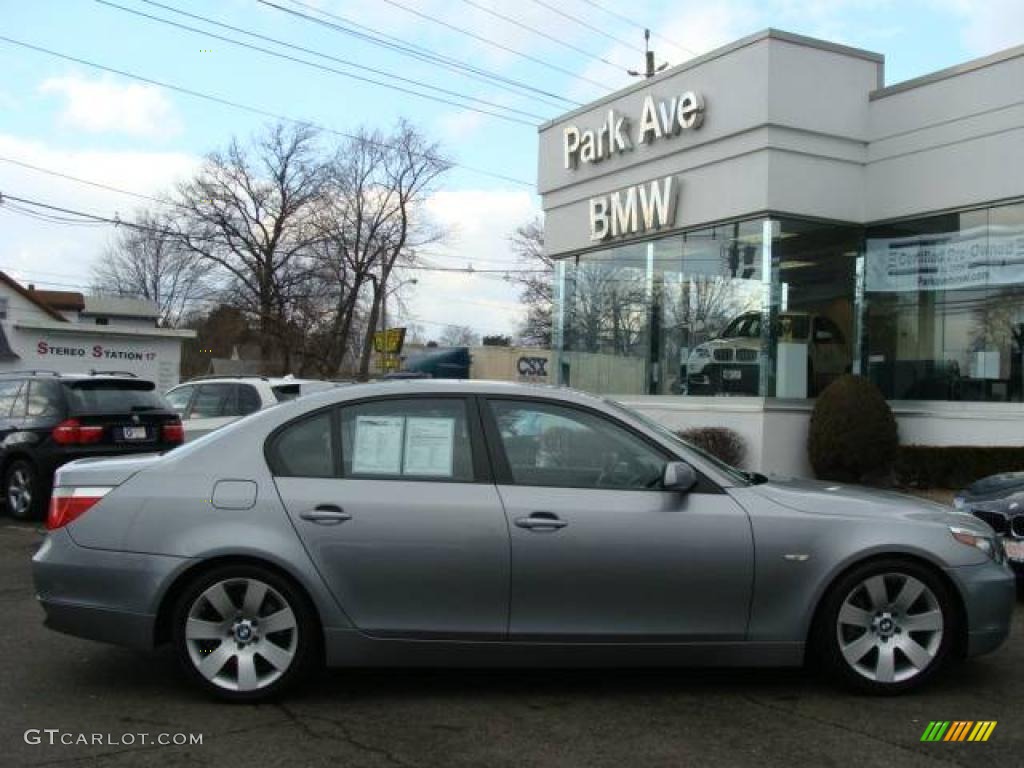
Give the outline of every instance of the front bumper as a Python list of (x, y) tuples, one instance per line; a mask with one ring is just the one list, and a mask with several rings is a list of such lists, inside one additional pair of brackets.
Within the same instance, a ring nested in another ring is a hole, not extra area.
[(963, 598), (967, 623), (967, 656), (976, 656), (996, 650), (1009, 636), (1013, 613), (1016, 603), (1016, 577), (1009, 567), (991, 561), (985, 564), (950, 568), (947, 572), (957, 584)]
[(32, 571), (37, 597), (46, 614), (45, 625), (53, 630), (93, 640), (144, 649), (153, 648), (156, 616), (161, 596), (176, 575), (187, 566), (188, 559), (168, 556), (85, 548), (76, 544), (65, 528), (49, 533), (33, 558)]

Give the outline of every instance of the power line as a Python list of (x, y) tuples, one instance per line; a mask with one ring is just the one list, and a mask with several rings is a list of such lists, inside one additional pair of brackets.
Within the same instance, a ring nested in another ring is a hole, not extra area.
[[(301, 120), (263, 109), (173, 84), (149, 78), (129, 72), (58, 52), (53, 50), (0, 35), (1, 41), (95, 69), (153, 85), (200, 99), (300, 126), (314, 127), (331, 134), (385, 148), (392, 148), (396, 145), (376, 141), (327, 127), (321, 124), (306, 120)], [(452, 165), (474, 173), (533, 188), (535, 183), (491, 171), (460, 163), (451, 163)], [(427, 159), (438, 160), (437, 156), (421, 153), (413, 153), (417, 156)]]
[(469, 37), (490, 46), (530, 61), (573, 78), (596, 86), (606, 92), (613, 91), (605, 84), (539, 58), (510, 47), (504, 44), (425, 13), (409, 7), (396, 0), (382, 0), (386, 3), (418, 17)]
[[(128, 220), (123, 220), (118, 217), (114, 218), (42, 202), (0, 192), (0, 210), (7, 208), (7, 200), (52, 211), (79, 217), (97, 222), (101, 222), (117, 226), (124, 226), (139, 230), (166, 236), (179, 236), (181, 233), (161, 228), (144, 225)], [(472, 274), (505, 274), (513, 272), (518, 273), (546, 273), (550, 270), (477, 269), (470, 267), (463, 268), (410, 265), (403, 265), (398, 268), (409, 270), (448, 272), (458, 272)]]
[(601, 56), (567, 42), (560, 38), (519, 21), (511, 17), (489, 8), (473, 0), (462, 0), (462, 2), (515, 26), (551, 41), (563, 47), (585, 56), (603, 63), (619, 72), (623, 71), (621, 67)]
[[(602, 11), (607, 14), (617, 19), (640, 29), (646, 28), (643, 24), (639, 23), (635, 20), (613, 10), (594, 0), (582, 0), (587, 4)], [(700, 55), (695, 51), (687, 47), (674, 42), (657, 33), (653, 33), (653, 36), (657, 37), (665, 42), (682, 51), (689, 53), (694, 56)]]
[[(522, 125), (533, 126), (531, 122), (485, 109), (454, 101), (376, 79), (355, 74), (234, 39), (208, 31), (118, 5), (108, 0), (93, 0), (99, 4), (163, 24), (225, 42), (274, 57), (300, 64), (361, 82), (375, 85), (410, 95), (464, 109)], [(349, 61), (216, 21), (211, 19), (164, 6), (159, 7), (218, 26), (271, 42), (292, 49), (298, 50), (340, 63), (346, 66), (355, 67), (402, 82), (408, 83), (440, 93), (540, 120), (546, 119), (543, 115), (539, 115), (426, 83)], [(159, 6), (147, 0), (142, 1)]]
[(543, 0), (531, 0), (532, 2), (553, 12), (560, 16), (601, 35), (604, 37), (640, 53), (644, 53), (643, 49), (636, 45), (608, 33), (596, 26), (576, 16), (565, 12), (559, 8)]
[(179, 207), (175, 203), (162, 200), (156, 197), (123, 189), (44, 168), (11, 158), (0, 156), (0, 162), (7, 162), (31, 170), (113, 192), (130, 196), (164, 205)]
[[(566, 97), (480, 67), (475, 66), (435, 52), (342, 16), (315, 7), (299, 0), (286, 1), (341, 23), (334, 23), (290, 8), (286, 8), (268, 0), (256, 0), (261, 4), (277, 10), (320, 25), (339, 33), (348, 35), (450, 71), (454, 71), (466, 77), (492, 85), (519, 96), (527, 96), (547, 105), (561, 109), (565, 107), (547, 99), (556, 99), (561, 102), (575, 106), (583, 104)], [(359, 28), (367, 32), (358, 32)]]

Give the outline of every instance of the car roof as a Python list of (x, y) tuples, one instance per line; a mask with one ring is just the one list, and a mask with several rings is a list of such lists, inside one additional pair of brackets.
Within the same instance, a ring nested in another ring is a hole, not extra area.
[(224, 376), (203, 376), (195, 377), (179, 383), (175, 387), (182, 386), (186, 384), (215, 383), (248, 383), (261, 381), (271, 386), (276, 386), (290, 384), (307, 384), (311, 383), (324, 384), (333, 384), (339, 382), (328, 381), (317, 379), (312, 379), (289, 377), (274, 377), (257, 375), (235, 376), (226, 375)]
[(393, 379), (351, 384), (308, 395), (302, 400), (310, 401), (315, 398), (332, 399), (343, 393), (345, 400), (369, 397), (409, 394), (475, 394), (499, 396), (524, 396), (547, 397), (589, 405), (605, 403), (603, 399), (592, 394), (569, 388), (543, 384), (489, 380), (476, 380), (431, 378), (427, 379)]

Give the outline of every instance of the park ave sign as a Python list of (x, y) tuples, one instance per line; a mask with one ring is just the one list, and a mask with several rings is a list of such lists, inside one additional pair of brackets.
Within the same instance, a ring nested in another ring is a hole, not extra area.
[[(597, 241), (670, 227), (674, 221), (679, 182), (671, 175), (663, 178), (637, 185), (589, 200), (590, 240)], [(582, 130), (573, 123), (563, 128), (563, 158), (566, 170), (575, 170), (582, 164), (595, 164), (613, 156), (631, 151), (634, 147), (630, 119), (610, 108), (600, 128)], [(671, 138), (683, 132), (700, 128), (704, 121), (705, 105), (702, 95), (692, 91), (687, 91), (678, 96), (656, 101), (650, 93), (644, 97), (635, 140), (637, 145), (648, 145), (660, 139)]]

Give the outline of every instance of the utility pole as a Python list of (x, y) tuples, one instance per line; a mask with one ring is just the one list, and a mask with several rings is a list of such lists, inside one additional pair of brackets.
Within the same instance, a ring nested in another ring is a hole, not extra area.
[(668, 66), (668, 62), (663, 62), (660, 66), (655, 67), (655, 56), (654, 51), (650, 50), (649, 44), (650, 38), (650, 30), (645, 28), (644, 32), (645, 44), (645, 71), (642, 73), (635, 70), (627, 70), (628, 74), (635, 77), (653, 78), (657, 73), (662, 71)]

